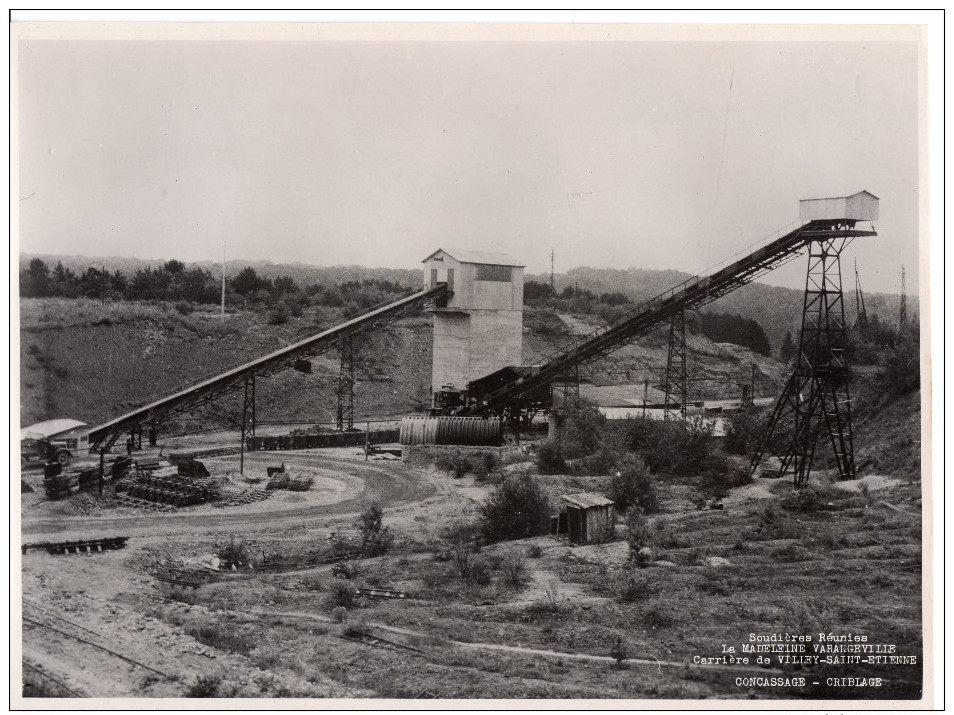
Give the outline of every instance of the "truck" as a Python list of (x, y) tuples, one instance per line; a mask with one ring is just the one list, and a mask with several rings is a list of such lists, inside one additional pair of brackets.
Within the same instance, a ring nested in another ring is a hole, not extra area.
[(64, 467), (69, 465), (73, 456), (65, 442), (53, 441), (41, 435), (31, 435), (21, 439), (21, 468), (33, 463), (42, 464), (57, 462)]

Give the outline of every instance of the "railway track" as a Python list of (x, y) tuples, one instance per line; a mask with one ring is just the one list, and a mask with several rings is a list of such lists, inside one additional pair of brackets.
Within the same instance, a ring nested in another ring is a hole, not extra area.
[(346, 639), (375, 647), (391, 650), (410, 652), (418, 655), (422, 655), (426, 652), (419, 648), (368, 633), (364, 631), (360, 631), (352, 629), (344, 635)]
[[(58, 688), (64, 690), (70, 695), (76, 697), (84, 697), (84, 696), (38, 666), (28, 661), (24, 658), (22, 664), (25, 668), (40, 676), (44, 681), (51, 682)], [(30, 682), (28, 677), (25, 672), (23, 678), (24, 697), (32, 697), (44, 694), (37, 692), (30, 692), (31, 687), (36, 691), (36, 685)]]
[[(103, 645), (64, 630), (27, 616), (22, 616), (22, 621), (26, 624), (45, 629), (99, 650), (133, 665), (151, 672), (164, 678), (169, 678), (167, 674), (141, 662)], [(60, 621), (64, 621), (70, 625), (101, 638), (102, 635), (78, 625), (60, 617), (54, 615), (49, 612), (44, 612), (49, 616)], [(25, 628), (24, 635), (29, 631)]]

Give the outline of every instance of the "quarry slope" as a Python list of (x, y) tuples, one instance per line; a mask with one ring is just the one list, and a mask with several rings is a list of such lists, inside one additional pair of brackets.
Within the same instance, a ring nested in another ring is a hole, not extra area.
[[(168, 304), (116, 303), (49, 298), (21, 300), (20, 387), (21, 425), (64, 416), (95, 424), (182, 387), (329, 327), (324, 315), (308, 312), (281, 325), (271, 325), (266, 314), (249, 311), (229, 314), (224, 321), (215, 313), (180, 314)], [(356, 339), (355, 419), (389, 417), (420, 410), (429, 403), (432, 338), (430, 318), (425, 313)], [(740, 382), (751, 380), (751, 363), (756, 363), (756, 394), (775, 395), (785, 370), (779, 362), (734, 345), (713, 343), (700, 335), (690, 335), (690, 391), (692, 400), (737, 397)], [(256, 395), (259, 421), (327, 422), (334, 419), (338, 358), (333, 351), (314, 359), (311, 375), (291, 371), (258, 381)], [(598, 384), (661, 383), (666, 363), (666, 331), (658, 331), (584, 368), (581, 376)], [(531, 362), (600, 325), (596, 316), (572, 316), (528, 309), (524, 316), (524, 362)], [(238, 423), (242, 399), (236, 394), (192, 417), (206, 427)]]

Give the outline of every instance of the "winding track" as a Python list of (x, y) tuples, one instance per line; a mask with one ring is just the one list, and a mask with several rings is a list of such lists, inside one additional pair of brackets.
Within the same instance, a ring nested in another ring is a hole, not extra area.
[[(337, 477), (361, 482), (361, 492), (337, 502), (303, 507), (255, 512), (243, 511), (207, 511), (91, 518), (82, 516), (34, 519), (24, 518), (21, 527), (22, 536), (61, 535), (65, 533), (98, 533), (121, 531), (125, 535), (168, 532), (215, 530), (225, 527), (277, 524), (315, 517), (341, 517), (359, 513), (369, 502), (376, 501), (386, 508), (422, 501), (438, 493), (437, 485), (420, 473), (399, 463), (390, 462), (386, 468), (376, 463), (337, 458), (316, 451), (302, 451), (280, 452), (280, 458), (290, 466), (302, 466), (327, 470)], [(265, 463), (275, 463), (278, 453), (259, 453), (254, 456), (253, 466), (264, 470)]]

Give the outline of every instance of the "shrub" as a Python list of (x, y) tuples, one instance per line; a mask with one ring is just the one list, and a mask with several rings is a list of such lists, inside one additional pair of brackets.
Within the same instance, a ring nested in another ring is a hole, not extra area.
[(187, 690), (186, 696), (192, 698), (209, 698), (218, 696), (218, 690), (222, 680), (220, 676), (211, 675), (209, 676), (199, 676), (193, 684)]
[(549, 533), (550, 507), (549, 501), (537, 482), (528, 474), (512, 474), (494, 489), (480, 508), (481, 517), (480, 530), (488, 542), (520, 539)]
[(627, 454), (622, 460), (615, 475), (611, 479), (608, 496), (620, 509), (625, 510), (632, 506), (638, 507), (645, 513), (654, 513), (660, 511), (660, 505), (649, 470), (641, 456)]
[(614, 586), (619, 600), (625, 602), (631, 602), (639, 600), (643, 600), (652, 596), (655, 590), (647, 579), (631, 576)]
[(883, 356), (881, 376), (888, 390), (895, 395), (901, 395), (916, 389), (920, 386), (920, 364), (919, 339), (917, 327), (907, 328), (894, 345), (886, 349)]
[(334, 583), (330, 589), (329, 596), (329, 604), (333, 610), (338, 607), (349, 608), (354, 606), (356, 595), (356, 588), (345, 582), (339, 581)]
[(284, 302), (280, 302), (272, 312), (270, 313), (268, 321), (270, 325), (281, 325), (287, 323), (289, 319), (289, 311), (287, 306)]
[(528, 547), (528, 557), (533, 559), (540, 558), (542, 555), (543, 551), (542, 547), (538, 544), (534, 544)]
[(626, 538), (629, 548), (628, 559), (638, 567), (643, 568), (647, 566), (650, 560), (643, 550), (649, 546), (649, 531), (648, 522), (639, 507), (630, 507), (626, 512), (625, 526), (626, 530)]
[(469, 568), (469, 577), (477, 586), (486, 586), (490, 585), (492, 578), (488, 565), (482, 560), (474, 560)]
[(332, 619), (335, 623), (344, 623), (347, 619), (347, 609), (342, 606), (337, 606), (332, 609), (331, 615)]
[(442, 534), (442, 538), (448, 546), (457, 567), (458, 572), (461, 578), (466, 578), (470, 573), (470, 563), (473, 550), (473, 540), (476, 528), (473, 524), (469, 524), (462, 521), (458, 521), (451, 524)]
[(811, 487), (807, 487), (787, 494), (779, 502), (780, 506), (787, 510), (801, 513), (806, 512), (812, 512), (820, 510), (823, 505), (818, 491)]
[(606, 428), (607, 419), (599, 410), (596, 404), (583, 399), (574, 399), (567, 402), (565, 409), (563, 424), (560, 431), (560, 438), (565, 456), (570, 459), (590, 455), (597, 451), (602, 441)]
[(662, 604), (657, 601), (651, 604), (643, 610), (642, 617), (645, 625), (652, 629), (669, 627), (677, 621), (677, 617), (673, 612), (669, 606)]
[(365, 617), (359, 615), (353, 622), (349, 622), (349, 624), (342, 629), (342, 635), (346, 637), (354, 638), (363, 636), (367, 633), (368, 623)]
[(766, 411), (750, 407), (729, 414), (725, 420), (725, 431), (724, 448), (729, 454), (746, 455), (753, 455), (758, 448), (766, 425)]
[(526, 575), (526, 558), (523, 552), (516, 549), (511, 549), (505, 556), (502, 563), (505, 576), (509, 584), (515, 588), (519, 588), (522, 584), (523, 580)]
[(544, 586), (544, 598), (541, 605), (551, 612), (556, 612), (560, 610), (561, 606), (561, 600), (560, 583), (559, 579), (555, 577), (551, 577), (546, 582)]
[(440, 452), (435, 458), (435, 464), (439, 469), (452, 472), (455, 479), (463, 478), (467, 472), (472, 468), (469, 460), (460, 449), (453, 452)]
[(362, 512), (356, 523), (361, 539), (361, 553), (366, 556), (379, 556), (385, 554), (393, 544), (394, 537), (389, 528), (383, 526), (383, 509), (377, 504), (372, 504)]
[(216, 546), (216, 552), (223, 566), (227, 568), (244, 568), (251, 565), (251, 552), (243, 540), (236, 540), (234, 536), (230, 536), (229, 544), (221, 544)]
[(360, 570), (357, 563), (345, 560), (346, 561), (339, 561), (332, 566), (332, 574), (334, 577), (348, 580), (354, 579), (358, 575)]
[(732, 590), (731, 586), (723, 569), (711, 566), (706, 566), (703, 571), (703, 579), (698, 585), (699, 590), (705, 593), (713, 595), (728, 595)]
[(322, 588), (322, 580), (319, 574), (315, 573), (311, 573), (302, 575), (300, 582), (303, 588), (310, 591), (320, 591)]
[(703, 472), (710, 457), (714, 423), (698, 416), (690, 419), (685, 423), (674, 421), (667, 422), (643, 418), (632, 420), (623, 428), (628, 431), (625, 436), (627, 447), (632, 451), (642, 456), (652, 473), (664, 473), (676, 475), (694, 476)]
[(482, 451), (473, 455), (470, 461), (470, 467), (476, 482), (481, 483), (485, 482), (498, 466), (498, 460), (497, 456), (494, 452)]
[(199, 642), (222, 651), (246, 654), (253, 650), (256, 645), (248, 635), (234, 628), (224, 627), (218, 624), (212, 624), (196, 627), (191, 627), (186, 630), (187, 634)]
[(704, 493), (708, 496), (718, 500), (723, 499), (740, 478), (740, 474), (726, 458), (716, 453), (709, 460), (701, 475), (701, 482)]
[(542, 443), (536, 450), (535, 460), (541, 474), (562, 474), (567, 472), (567, 464), (564, 456), (562, 444), (560, 440), (549, 440)]
[(621, 669), (624, 662), (628, 657), (628, 652), (621, 636), (617, 635), (613, 644), (610, 650), (610, 654), (616, 662), (616, 667)]

